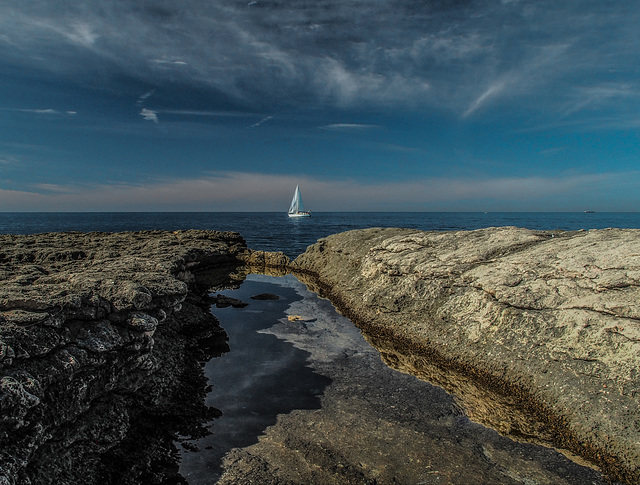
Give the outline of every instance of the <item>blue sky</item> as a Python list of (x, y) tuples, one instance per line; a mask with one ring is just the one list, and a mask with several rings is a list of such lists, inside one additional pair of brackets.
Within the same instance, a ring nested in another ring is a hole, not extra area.
[(307, 208), (316, 211), (352, 210), (483, 211), (636, 211), (640, 206), (639, 132), (640, 120), (640, 3), (596, 0), (555, 1), (535, 0), (432, 1), (400, 0), (180, 0), (45, 1), (3, 0), (0, 4), (0, 210), (7, 211), (225, 211), (286, 210), (296, 184), (300, 184)]

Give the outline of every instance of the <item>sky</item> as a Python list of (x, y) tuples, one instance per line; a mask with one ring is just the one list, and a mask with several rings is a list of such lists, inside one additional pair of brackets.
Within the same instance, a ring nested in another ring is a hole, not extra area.
[(111, 0), (105, 3), (82, 0), (0, 0), (0, 211), (287, 211), (295, 186), (300, 185), (307, 210), (321, 211), (637, 211), (640, 207), (640, 3), (603, 0), (152, 0)]

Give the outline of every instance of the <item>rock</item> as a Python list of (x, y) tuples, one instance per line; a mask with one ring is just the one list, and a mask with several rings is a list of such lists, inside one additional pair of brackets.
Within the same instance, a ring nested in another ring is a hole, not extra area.
[(129, 328), (135, 331), (140, 332), (149, 332), (153, 333), (155, 331), (159, 321), (155, 318), (145, 313), (139, 312), (133, 312), (128, 322)]
[(315, 322), (317, 319), (313, 317), (297, 315), (289, 315), (288, 314), (287, 319), (289, 322), (293, 322), (308, 323)]
[(470, 415), (506, 434), (564, 449), (599, 466), (613, 478), (630, 483), (640, 482), (640, 373), (640, 231), (614, 229), (571, 232), (544, 232), (508, 227), (471, 231), (435, 232), (401, 229), (372, 229), (351, 231), (319, 240), (289, 266), (312, 277), (310, 281), (359, 326), (391, 365), (426, 378), (457, 394)]
[(17, 373), (11, 376), (5, 375), (0, 380), (0, 405), (3, 410), (8, 409), (14, 409), (18, 412), (3, 414), (0, 419), (3, 424), (7, 423), (18, 428), (24, 426), (23, 418), (31, 408), (40, 404), (40, 398), (28, 391), (29, 385), (33, 381), (31, 377), (27, 375), (21, 376)]
[(220, 308), (224, 308), (230, 306), (237, 308), (243, 308), (249, 305), (241, 300), (223, 295), (217, 295), (213, 297), (212, 296), (212, 300), (216, 306), (216, 307)]
[[(212, 231), (148, 231), (123, 233), (58, 233), (23, 236), (0, 235), (0, 401), (0, 483), (156, 483), (174, 480), (178, 470), (172, 444), (177, 434), (187, 437), (203, 433), (202, 426), (218, 413), (204, 405), (206, 382), (200, 363), (226, 350), (226, 336), (210, 312), (208, 302), (200, 296), (211, 290), (238, 286), (228, 275), (242, 263), (239, 256), (247, 250), (244, 240), (237, 234)], [(167, 470), (159, 470), (157, 463), (166, 463)]]
[(274, 294), (268, 293), (263, 293), (261, 294), (255, 295), (250, 297), (251, 299), (258, 300), (278, 300), (279, 296)]
[(282, 252), (275, 252), (261, 251), (247, 250), (241, 256), (244, 262), (249, 266), (256, 268), (282, 268), (287, 266), (290, 262), (288, 257)]

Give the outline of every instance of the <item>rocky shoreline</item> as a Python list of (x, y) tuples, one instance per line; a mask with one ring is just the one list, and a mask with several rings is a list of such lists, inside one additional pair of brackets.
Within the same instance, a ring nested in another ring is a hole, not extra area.
[(640, 482), (640, 365), (640, 230), (544, 232), (505, 227), (473, 231), (429, 232), (401, 229), (366, 229), (337, 234), (318, 241), (291, 263), (285, 255), (248, 250), (240, 234), (211, 231), (152, 231), (125, 233), (62, 233), (0, 237), (0, 484), (61, 483), (184, 483), (179, 474), (175, 437), (186, 442), (207, 432), (203, 427), (218, 411), (203, 404), (208, 385), (202, 373), (202, 363), (227, 350), (226, 335), (211, 312), (208, 290), (236, 287), (247, 271), (292, 272), (311, 289), (327, 297), (356, 324), (388, 365), (441, 386), (454, 395), (470, 417), (509, 436), (563, 450), (574, 459), (600, 468), (613, 479), (630, 484)]
[[(276, 336), (279, 344), (305, 354), (305, 371), (315, 374), (301, 379), (314, 397), (312, 406), (298, 406), (277, 416), (271, 424), (241, 446), (229, 448), (223, 459), (223, 473), (218, 484), (337, 485), (457, 484), (508, 485), (613, 485), (597, 471), (574, 463), (551, 448), (511, 440), (488, 428), (469, 420), (452, 395), (439, 387), (388, 367), (380, 358), (380, 353), (365, 341), (361, 332), (346, 318), (338, 314), (330, 302), (309, 291), (300, 280), (292, 275), (279, 278), (253, 274), (232, 295), (245, 299), (256, 292), (254, 284), (271, 285), (268, 291), (281, 297), (277, 304), (284, 313), (261, 323), (266, 326), (259, 333), (264, 337)], [(266, 409), (273, 393), (265, 383), (277, 375), (275, 388), (288, 391), (299, 384), (282, 385), (286, 379), (299, 381), (293, 366), (280, 373), (259, 372), (266, 367), (257, 346), (251, 364), (237, 361), (234, 368), (259, 367), (251, 375), (261, 377), (259, 386), (245, 386), (242, 395), (228, 403), (219, 400), (218, 392), (225, 393), (217, 384), (224, 376), (213, 379), (213, 393), (223, 414), (213, 425), (211, 438), (193, 442), (198, 450), (183, 456), (186, 476), (192, 485), (208, 485), (214, 482), (208, 475), (200, 476), (188, 465), (199, 464), (195, 469), (215, 470), (216, 461), (208, 457), (207, 444), (225, 440), (224, 424), (228, 411), (240, 401), (249, 412), (256, 406)], [(254, 320), (257, 312), (273, 314), (273, 301), (262, 307), (253, 301), (245, 308), (234, 308), (218, 317), (230, 333)], [(211, 368), (243, 353), (242, 345), (230, 336), (231, 353), (211, 362)], [(243, 400), (258, 388), (255, 402)], [(253, 413), (247, 412), (244, 419), (251, 423)], [(280, 350), (277, 361), (288, 352)], [(229, 322), (229, 314), (238, 315)]]
[(29, 236), (0, 235), (1, 281), (0, 300), (0, 484), (151, 483), (162, 483), (178, 479), (178, 456), (173, 442), (177, 436), (191, 437), (207, 432), (201, 426), (218, 412), (203, 405), (208, 386), (201, 369), (202, 363), (227, 350), (226, 335), (209, 309), (205, 290), (238, 285), (230, 276), (241, 263), (237, 256), (247, 248), (239, 234), (210, 231), (149, 232), (121, 233), (58, 233)]
[(289, 265), (292, 270), (309, 275), (308, 285), (328, 298), (361, 329), (389, 365), (436, 383), (456, 395), (468, 414), (474, 419), (515, 438), (549, 445), (597, 466), (614, 479), (630, 484), (640, 481), (640, 323), (640, 230), (612, 230), (565, 232), (542, 232), (508, 227), (443, 233), (400, 229), (374, 229), (350, 231), (320, 240)]

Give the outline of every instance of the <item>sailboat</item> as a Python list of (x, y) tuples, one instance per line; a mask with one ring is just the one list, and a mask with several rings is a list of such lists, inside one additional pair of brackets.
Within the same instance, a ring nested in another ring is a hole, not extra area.
[(294, 194), (288, 213), (288, 217), (308, 217), (311, 215), (310, 211), (305, 211), (302, 199), (300, 190), (297, 184)]

